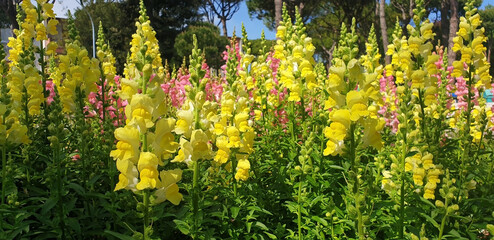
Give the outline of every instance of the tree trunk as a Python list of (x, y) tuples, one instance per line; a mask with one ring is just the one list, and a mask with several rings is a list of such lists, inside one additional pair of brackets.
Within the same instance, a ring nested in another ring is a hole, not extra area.
[(278, 28), (279, 24), (279, 23), (282, 19), (282, 0), (274, 0), (275, 10), (275, 28)]
[(388, 47), (389, 42), (388, 41), (387, 27), (386, 23), (385, 14), (385, 0), (380, 0), (379, 3), (379, 12), (380, 24), (382, 39), (383, 46), (384, 50), (385, 60), (386, 65), (390, 64), (390, 56), (386, 55), (386, 54)]
[(456, 58), (456, 54), (452, 49), (454, 44), (453, 39), (456, 35), (456, 33), (458, 30), (458, 1), (456, 0), (449, 0), (450, 6), (450, 27), (449, 31), (448, 48), (448, 64), (451, 65)]
[(222, 17), (221, 20), (223, 31), (223, 35), (226, 37), (228, 37), (227, 31), (226, 18)]
[(448, 43), (449, 35), (449, 25), (448, 18), (449, 4), (449, 0), (442, 0), (441, 3), (441, 31), (442, 35), (441, 40), (441, 45), (446, 46), (446, 43)]
[(489, 39), (488, 41), (487, 56), (487, 62), (490, 63), (491, 55), (492, 45), (492, 41), (494, 40)]
[(4, 10), (7, 15), (9, 19), (9, 21), (12, 27), (12, 29), (19, 29), (19, 26), (17, 20), (17, 8), (16, 10), (17, 5), (15, 1), (13, 0), (6, 0), (7, 6), (5, 10)]
[(302, 14), (302, 12), (304, 8), (304, 2), (302, 2), (304, 1), (300, 2), (299, 7), (299, 12), (300, 16), (304, 16)]

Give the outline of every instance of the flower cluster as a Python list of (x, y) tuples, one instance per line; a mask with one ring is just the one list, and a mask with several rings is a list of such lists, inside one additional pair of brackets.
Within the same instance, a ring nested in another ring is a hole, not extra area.
[(340, 45), (338, 51), (344, 58), (334, 58), (333, 64), (329, 70), (329, 75), (326, 85), (328, 88), (329, 95), (325, 103), (325, 109), (331, 110), (329, 116), (331, 122), (329, 126), (324, 129), (325, 137), (329, 139), (326, 144), (324, 155), (335, 155), (343, 153), (344, 145), (344, 141), (348, 136), (353, 139), (355, 130), (358, 124), (363, 127), (363, 136), (362, 147), (372, 146), (377, 149), (382, 148), (382, 140), (379, 132), (384, 126), (384, 121), (379, 118), (377, 113), (382, 101), (379, 91), (379, 85), (378, 80), (382, 73), (382, 67), (376, 59), (379, 59), (379, 54), (377, 50), (377, 42), (375, 39), (375, 34), (371, 34), (370, 40), (367, 44), (367, 54), (361, 60), (362, 64), (356, 58), (349, 58), (355, 50), (348, 48), (356, 41), (355, 34), (355, 22), (354, 20), (350, 33), (346, 33), (346, 27), (342, 24), (342, 30), (345, 44)]
[(139, 20), (136, 24), (137, 30), (131, 43), (131, 56), (128, 60), (125, 71), (125, 79), (122, 79), (122, 86), (119, 92), (121, 98), (128, 101), (125, 111), (126, 119), (126, 125), (115, 130), (115, 136), (118, 141), (116, 148), (110, 154), (116, 161), (117, 168), (120, 172), (119, 181), (114, 190), (129, 189), (133, 191), (150, 190), (157, 189), (154, 193), (154, 204), (168, 200), (177, 206), (183, 198), (176, 183), (181, 179), (182, 173), (180, 169), (158, 171), (159, 166), (164, 166), (164, 160), (170, 158), (171, 153), (175, 153), (179, 143), (175, 143), (172, 131), (175, 127), (175, 118), (165, 118), (166, 110), (163, 91), (158, 81), (164, 78), (163, 69), (154, 31), (151, 26), (142, 2), (140, 2), (140, 15)]
[(301, 16), (296, 10), (296, 23), (293, 25), (285, 7), (283, 9), (283, 20), (277, 30), (277, 38), (279, 38), (274, 48), (275, 50), (273, 57), (281, 60), (280, 61), (278, 71), (279, 79), (282, 87), (287, 88), (289, 91), (288, 101), (295, 102), (300, 102), (304, 94), (305, 89), (310, 91), (317, 87), (316, 74), (313, 70), (315, 63), (313, 56), (315, 49), (312, 43), (312, 39), (306, 35)]

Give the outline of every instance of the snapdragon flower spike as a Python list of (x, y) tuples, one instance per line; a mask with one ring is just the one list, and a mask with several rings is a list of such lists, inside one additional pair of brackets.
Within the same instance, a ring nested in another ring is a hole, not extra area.
[(116, 60), (113, 54), (105, 37), (101, 20), (100, 22), (98, 32), (98, 38), (96, 43), (97, 53), (97, 58), (99, 59), (102, 71), (102, 74), (111, 87), (114, 85), (113, 81), (115, 77), (116, 73), (116, 68), (115, 66)]
[(5, 145), (14, 146), (21, 144), (28, 144), (30, 141), (27, 135), (28, 128), (20, 122), (19, 117), (20, 109), (16, 109), (14, 105), (10, 94), (9, 93), (7, 73), (9, 68), (7, 63), (3, 55), (4, 51), (2, 46), (0, 45), (0, 66), (0, 111), (0, 145), (5, 146)]
[(99, 68), (99, 60), (88, 57), (88, 51), (83, 47), (79, 41), (79, 35), (71, 15), (69, 13), (69, 22), (68, 27), (70, 34), (65, 47), (68, 52), (64, 55), (58, 55), (58, 68), (52, 66), (50, 69), (51, 77), (58, 91), (63, 108), (62, 111), (67, 114), (73, 114), (80, 110), (83, 106), (78, 106), (79, 98), (83, 98), (82, 102), (87, 98), (90, 93), (97, 91), (97, 87), (96, 82), (98, 81), (100, 73)]
[[(438, 131), (432, 133), (430, 123), (441, 116), (445, 118), (446, 114), (445, 109), (447, 99), (450, 98), (443, 83), (442, 77), (447, 75), (440, 65), (441, 56), (432, 52), (433, 48), (432, 41), (434, 34), (431, 29), (433, 24), (426, 19), (422, 1), (417, 1), (417, 9), (414, 9), (414, 17), (415, 27), (407, 26), (410, 37), (402, 36), (401, 28), (397, 22), (393, 36), (393, 42), (388, 47), (387, 55), (391, 55), (392, 59), (390, 64), (385, 67), (385, 77), (394, 78), (396, 86), (392, 84), (383, 84), (388, 86), (385, 95), (391, 99), (385, 99), (387, 106), (396, 108), (397, 117), (400, 121), (396, 128), (397, 144), (401, 150), (396, 158), (393, 154), (390, 170), (383, 171), (383, 179), (382, 186), (391, 197), (405, 198), (404, 192), (397, 196), (399, 186), (394, 183), (401, 181), (400, 185), (412, 180), (417, 190), (417, 194), (422, 192), (425, 199), (435, 199), (434, 193), (442, 173), (441, 165), (435, 165), (432, 160), (432, 155), (428, 152), (436, 152), (438, 148), (431, 148), (430, 144), (422, 149), (418, 149), (412, 146), (419, 144), (427, 143), (440, 144), (432, 142), (437, 138), (431, 134), (442, 133)], [(411, 152), (419, 152), (411, 157), (407, 156)], [(407, 172), (412, 172), (412, 179), (408, 178)], [(426, 176), (428, 182), (424, 185)]]
[(315, 63), (313, 56), (315, 49), (312, 43), (312, 39), (307, 36), (299, 11), (296, 11), (296, 21), (295, 25), (292, 25), (291, 20), (284, 5), (283, 12), (283, 20), (278, 28), (277, 37), (279, 37), (275, 46), (275, 52), (274, 57), (280, 59), (279, 69), (278, 67), (279, 80), (283, 87), (289, 89), (289, 94), (288, 101), (296, 102), (300, 102), (304, 94), (305, 89), (312, 90), (317, 87), (316, 76), (315, 72), (313, 70)]
[[(119, 82), (114, 80), (120, 77), (116, 75), (113, 80), (114, 84), (113, 86), (109, 86), (108, 82), (105, 78), (104, 84), (104, 88), (108, 89), (103, 93), (102, 86), (98, 86), (98, 92), (91, 92), (88, 96), (88, 101), (90, 105), (86, 106), (87, 108), (86, 113), (88, 117), (98, 117), (103, 122), (103, 113), (105, 110), (105, 118), (107, 118), (112, 122), (115, 127), (120, 126), (125, 120), (124, 108), (126, 105), (128, 103), (123, 101), (119, 98), (117, 98), (116, 90), (119, 86)], [(106, 102), (106, 104), (103, 103), (103, 98)]]
[[(334, 63), (329, 70), (329, 75), (326, 84), (329, 94), (328, 98), (325, 102), (325, 109), (330, 110), (329, 117), (331, 121), (330, 125), (324, 129), (324, 135), (328, 139), (323, 155), (335, 155), (342, 154), (349, 131), (357, 126), (363, 127), (363, 135), (361, 147), (371, 146), (377, 149), (382, 148), (382, 142), (380, 132), (384, 126), (384, 121), (377, 114), (381, 104), (381, 96), (378, 90), (380, 85), (377, 80), (382, 72), (382, 66), (375, 60), (378, 59), (377, 42), (371, 33), (370, 41), (367, 44), (367, 53), (360, 62), (356, 59), (349, 57), (353, 55), (353, 50), (346, 47), (346, 41), (350, 42), (354, 41), (355, 31), (355, 20), (352, 21), (351, 33), (343, 35), (348, 39), (339, 42), (345, 42), (342, 46), (338, 47), (340, 54), (348, 54), (334, 59)], [(346, 32), (346, 28), (343, 24), (341, 32)], [(359, 63), (362, 62), (363, 66)]]
[(458, 128), (468, 132), (477, 142), (480, 138), (482, 130), (480, 130), (482, 124), (478, 118), (472, 118), (473, 120), (468, 127), (461, 122), (468, 122), (461, 119), (468, 115), (473, 115), (486, 114), (489, 118), (492, 114), (492, 111), (484, 105), (486, 101), (483, 97), (483, 92), (487, 89), (492, 89), (492, 78), (489, 73), (490, 64), (485, 55), (486, 48), (483, 44), (488, 40), (484, 35), (484, 29), (481, 25), (480, 15), (477, 13), (477, 9), (473, 7), (473, 2), (469, 1), (465, 7), (465, 16), (460, 18), (459, 29), (456, 36), (453, 40), (454, 42), (453, 51), (461, 53), (461, 59), (452, 63), (453, 68), (451, 76), (456, 78), (456, 93), (458, 102), (456, 106), (461, 114), (456, 114), (456, 119), (452, 120)]
[(197, 46), (197, 39), (194, 34), (193, 39), (194, 48), (190, 57), (189, 71), (190, 75), (189, 79), (191, 86), (186, 86), (186, 99), (180, 109), (177, 110), (177, 120), (176, 125), (173, 131), (177, 134), (181, 135), (178, 153), (171, 162), (184, 162), (190, 167), (197, 161), (211, 159), (213, 155), (211, 140), (208, 136), (211, 136), (210, 130), (212, 127), (212, 117), (216, 115), (217, 103), (206, 100), (205, 88), (209, 79), (205, 78), (206, 72), (203, 66), (204, 61), (202, 51)]
[(189, 80), (190, 76), (187, 68), (185, 64), (185, 58), (182, 65), (179, 69), (177, 73), (172, 75), (171, 79), (162, 84), (161, 83), (161, 87), (167, 96), (170, 98), (172, 106), (178, 109), (182, 106), (186, 98), (186, 93), (185, 86), (192, 86)]
[(178, 145), (172, 132), (175, 127), (175, 119), (166, 117), (167, 111), (164, 92), (160, 85), (160, 81), (164, 80), (164, 69), (161, 65), (161, 59), (155, 33), (151, 26), (142, 1), (140, 1), (140, 15), (139, 20), (136, 24), (137, 30), (131, 43), (131, 55), (128, 59), (124, 72), (125, 78), (121, 80), (120, 96), (129, 103), (125, 108), (126, 126), (115, 129), (115, 136), (118, 141), (115, 149), (109, 154), (117, 161), (117, 168), (120, 172), (119, 181), (114, 190), (129, 189), (133, 191), (154, 190), (154, 205), (167, 200), (176, 205), (181, 202), (182, 196), (176, 184), (181, 178), (181, 169), (158, 171), (158, 165), (164, 165), (163, 160), (170, 158), (176, 152)]
[(214, 125), (214, 133), (216, 137), (216, 145), (218, 149), (215, 155), (214, 160), (217, 166), (228, 165), (232, 159), (236, 169), (235, 178), (238, 182), (239, 180), (246, 181), (249, 176), (250, 164), (248, 157), (253, 151), (253, 147), (255, 134), (250, 117), (249, 97), (246, 91), (246, 87), (243, 83), (241, 79), (237, 79), (232, 85), (227, 85), (225, 90), (222, 95), (221, 102), (221, 110), (218, 116), (217, 121)]
[[(39, 48), (38, 52), (43, 56), (45, 54), (53, 54), (56, 47), (56, 43), (49, 43), (46, 49), (41, 43), (39, 47), (32, 45), (34, 41), (43, 41), (48, 39), (46, 34), (57, 34), (56, 27), (58, 22), (55, 18), (52, 8), (53, 4), (47, 3), (43, 1), (37, 1), (36, 7), (29, 1), (22, 1), (21, 7), (25, 15), (18, 14), (17, 18), (20, 26), (19, 29), (14, 30), (15, 37), (10, 37), (7, 46), (10, 48), (9, 53), (9, 69), (7, 75), (8, 82), (7, 84), (8, 92), (11, 97), (11, 108), (10, 117), (18, 128), (18, 133), (24, 133), (25, 128), (19, 126), (24, 125), (27, 127), (31, 125), (31, 116), (35, 116), (41, 114), (41, 104), (45, 102), (44, 93), (45, 79), (40, 80), (45, 73), (38, 70), (30, 59), (34, 59), (34, 48)], [(22, 142), (27, 143), (27, 136), (17, 136), (16, 139), (22, 139)], [(40, 65), (44, 67), (44, 59), (40, 57)], [(23, 110), (20, 106), (27, 106), (27, 109)], [(20, 124), (21, 119), (25, 122)], [(48, 28), (44, 25), (46, 21)]]
[[(433, 155), (427, 152), (421, 153), (420, 151), (413, 156), (405, 158), (405, 171), (413, 173), (413, 181), (415, 186), (419, 188), (423, 187), (423, 197), (426, 199), (435, 199), (435, 189), (437, 188), (437, 184), (440, 183), (439, 175), (443, 174), (441, 166), (433, 164)], [(426, 178), (426, 182), (424, 181)]]

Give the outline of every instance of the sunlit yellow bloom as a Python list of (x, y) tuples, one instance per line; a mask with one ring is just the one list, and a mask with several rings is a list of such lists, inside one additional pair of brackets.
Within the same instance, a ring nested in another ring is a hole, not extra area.
[(140, 180), (136, 187), (139, 191), (147, 188), (156, 188), (157, 183), (159, 182), (157, 169), (158, 163), (158, 159), (156, 155), (150, 152), (141, 152), (139, 158), (137, 167), (140, 174)]
[(44, 23), (38, 23), (36, 26), (36, 40), (41, 41), (41, 40), (45, 40), (47, 39), (46, 30)]
[(221, 164), (223, 164), (227, 162), (229, 158), (230, 150), (228, 146), (228, 138), (225, 136), (219, 136), (216, 140), (216, 145), (218, 148), (218, 150), (214, 158), (215, 161)]
[(175, 169), (173, 170), (160, 171), (160, 180), (157, 185), (157, 189), (154, 194), (156, 198), (154, 202), (156, 204), (160, 203), (166, 200), (170, 201), (172, 204), (177, 205), (180, 203), (184, 196), (179, 192), (179, 188), (176, 183), (181, 180), (182, 176), (182, 169)]
[(247, 180), (249, 176), (250, 162), (246, 159), (240, 159), (237, 164), (237, 171), (235, 175), (235, 179), (237, 180), (241, 180), (245, 181)]
[(324, 130), (325, 137), (330, 139), (338, 141), (340, 140), (344, 140), (347, 134), (347, 129), (344, 124), (343, 124), (339, 122), (332, 122), (330, 125), (330, 127), (326, 127)]
[(191, 140), (190, 140), (193, 151), (193, 153), (192, 160), (205, 159), (206, 159), (210, 158), (209, 153), (210, 155), (210, 148), (209, 139), (205, 133), (201, 130), (200, 129), (198, 130), (194, 130), (192, 131)]
[(53, 9), (53, 4), (49, 3), (43, 3), (42, 6), (43, 11), (46, 16), (47, 17), (51, 18), (55, 18), (55, 15)]
[(46, 49), (46, 54), (48, 55), (55, 54), (58, 47), (58, 44), (56, 42), (52, 41), (53, 42), (49, 42)]
[(163, 153), (167, 154), (168, 153), (172, 153), (176, 151), (179, 145), (175, 140), (174, 135), (171, 133), (175, 126), (175, 120), (171, 118), (164, 118), (157, 121), (156, 124), (155, 136), (155, 140), (153, 144), (154, 153), (158, 156), (162, 155)]
[(413, 170), (413, 178), (415, 185), (423, 186), (423, 179), (425, 175), (425, 170), (422, 168), (416, 168), (414, 169)]
[(154, 124), (152, 120), (152, 116), (153, 108), (152, 99), (148, 95), (142, 94), (135, 94), (132, 98), (131, 102), (126, 108), (126, 114), (128, 123), (126, 124), (136, 126), (142, 133), (146, 132), (148, 128), (151, 128)]
[(48, 21), (48, 25), (47, 30), (48, 34), (55, 35), (59, 34), (58, 33), (57, 30), (58, 20), (54, 19), (51, 19)]
[(280, 26), (278, 26), (276, 34), (276, 37), (279, 39), (284, 39), (286, 32), (286, 27), (280, 24)]
[(119, 159), (132, 161), (135, 164), (137, 164), (139, 154), (139, 150), (140, 140), (139, 133), (137, 129), (130, 126), (121, 127), (116, 129), (114, 133), (115, 137), (118, 141), (116, 150), (111, 151), (110, 155), (115, 159)]
[(230, 148), (238, 148), (242, 147), (241, 139), (239, 130), (235, 127), (233, 126), (229, 126), (227, 129), (227, 135), (229, 140), (227, 146)]

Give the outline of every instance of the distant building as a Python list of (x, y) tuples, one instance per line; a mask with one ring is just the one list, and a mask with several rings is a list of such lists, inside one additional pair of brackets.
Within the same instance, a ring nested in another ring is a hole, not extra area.
[(13, 33), (11, 28), (1, 28), (0, 31), (0, 42), (3, 46), (4, 51), (8, 54), (7, 44), (8, 42), (8, 38), (13, 36)]

